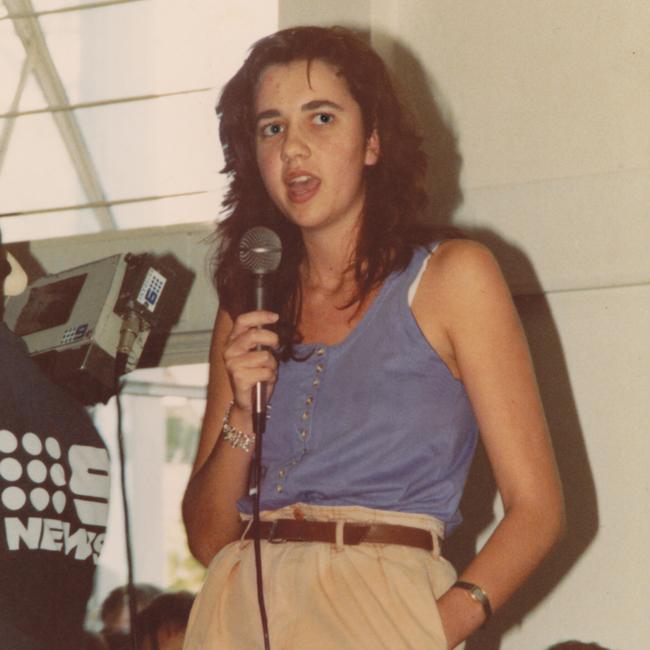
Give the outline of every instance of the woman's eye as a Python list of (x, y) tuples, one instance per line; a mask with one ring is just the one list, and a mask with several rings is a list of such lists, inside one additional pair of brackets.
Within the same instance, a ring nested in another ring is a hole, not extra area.
[(334, 115), (327, 113), (319, 113), (314, 116), (312, 120), (314, 124), (321, 125), (332, 123), (334, 119)]
[(269, 123), (261, 127), (260, 131), (263, 137), (271, 137), (281, 133), (283, 129), (281, 125), (276, 123)]

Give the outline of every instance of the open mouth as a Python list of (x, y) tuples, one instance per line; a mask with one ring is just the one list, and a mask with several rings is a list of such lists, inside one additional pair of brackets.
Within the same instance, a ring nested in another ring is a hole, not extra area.
[(313, 196), (320, 185), (320, 180), (307, 174), (302, 174), (291, 177), (287, 182), (288, 192), (290, 200), (297, 202), (304, 202)]

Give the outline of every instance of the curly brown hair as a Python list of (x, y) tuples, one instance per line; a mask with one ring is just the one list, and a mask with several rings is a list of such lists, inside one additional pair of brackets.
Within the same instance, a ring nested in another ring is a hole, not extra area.
[(218, 226), (219, 245), (215, 258), (214, 278), (221, 304), (233, 317), (250, 308), (245, 297), (252, 294), (238, 261), (238, 243), (244, 232), (255, 226), (265, 226), (275, 231), (282, 240), (283, 254), (281, 264), (274, 276), (272, 308), (281, 315), (279, 333), (284, 359), (292, 355), (292, 344), (300, 341), (299, 324), (301, 299), (298, 269), (305, 253), (300, 229), (284, 217), (267, 194), (258, 168), (255, 151), (255, 95), (260, 75), (267, 66), (301, 60), (320, 60), (332, 65), (346, 82), (351, 94), (360, 106), (366, 138), (376, 129), (382, 151), (378, 163), (365, 168), (366, 197), (363, 216), (353, 262), (358, 292), (351, 304), (360, 303), (392, 272), (404, 269), (410, 261), (414, 249), (440, 238), (440, 228), (423, 220), (428, 201), (424, 186), (427, 158), (421, 147), (422, 141), (398, 98), (384, 62), (360, 35), (341, 27), (302, 27), (282, 30), (255, 43), (243, 65), (225, 86), (216, 109), (220, 122), (220, 136), (225, 159), (224, 173), (228, 175), (230, 184), (223, 202), (226, 217)]

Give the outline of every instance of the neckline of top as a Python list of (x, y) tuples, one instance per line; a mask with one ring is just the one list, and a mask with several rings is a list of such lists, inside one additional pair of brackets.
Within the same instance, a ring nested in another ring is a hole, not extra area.
[(350, 343), (359, 336), (366, 327), (368, 323), (374, 316), (385, 299), (388, 289), (396, 280), (399, 274), (406, 272), (413, 266), (414, 261), (419, 257), (418, 253), (421, 249), (426, 255), (430, 252), (424, 247), (414, 249), (411, 260), (407, 266), (403, 271), (394, 271), (384, 280), (379, 291), (361, 319), (345, 337), (336, 343), (330, 344), (326, 344), (318, 341), (307, 343), (300, 343), (294, 344), (294, 349), (299, 352), (307, 352), (321, 348), (327, 350), (336, 350), (341, 348)]

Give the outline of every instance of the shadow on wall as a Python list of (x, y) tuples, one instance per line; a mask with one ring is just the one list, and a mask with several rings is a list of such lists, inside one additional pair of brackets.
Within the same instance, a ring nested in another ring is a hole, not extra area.
[[(489, 230), (474, 230), (466, 234), (488, 246), (499, 260), (511, 287), (527, 287), (526, 294), (515, 299), (529, 342), (565, 493), (568, 533), (521, 590), (498, 614), (486, 629), (476, 634), (466, 645), (466, 650), (499, 650), (505, 632), (515, 626), (547, 596), (568, 572), (592, 541), (597, 531), (598, 517), (595, 488), (559, 335), (548, 303), (534, 269), (525, 253)], [(431, 207), (429, 217), (442, 227), (452, 225), (454, 213), (463, 198), (460, 182), (462, 159), (451, 121), (447, 114), (444, 99), (415, 56), (404, 45), (393, 43), (391, 69), (401, 88), (404, 101), (411, 111), (425, 140), (423, 147), (429, 159), (427, 185), (430, 190)], [(465, 522), (445, 544), (445, 554), (460, 573), (475, 555), (479, 536), (494, 521), (493, 508), (497, 490), (484, 449), (480, 445), (469, 476), (461, 506)]]
[[(595, 487), (559, 335), (548, 303), (533, 269), (524, 252), (487, 230), (477, 230), (468, 234), (490, 247), (509, 276), (517, 272), (517, 282), (533, 288), (529, 295), (515, 296), (515, 302), (526, 331), (565, 494), (567, 518), (567, 533), (526, 584), (499, 612), (492, 622), (467, 643), (466, 650), (499, 650), (504, 635), (511, 628), (521, 623), (526, 614), (538, 606), (570, 570), (594, 538), (598, 527), (598, 512)], [(471, 560), (475, 552), (478, 537), (493, 520), (493, 504), (497, 493), (495, 484), (484, 449), (479, 445), (461, 504), (464, 522), (445, 545), (445, 554), (460, 572)]]
[[(423, 139), (422, 148), (427, 155), (428, 163), (426, 185), (429, 191), (429, 204), (428, 218), (438, 225), (443, 226), (451, 225), (455, 210), (461, 203), (463, 198), (460, 183), (460, 175), (462, 160), (455, 132), (445, 109), (445, 104), (433, 81), (410, 50), (401, 44), (392, 42), (390, 67), (399, 96), (409, 111)], [(386, 35), (381, 35), (381, 39), (386, 39)]]

